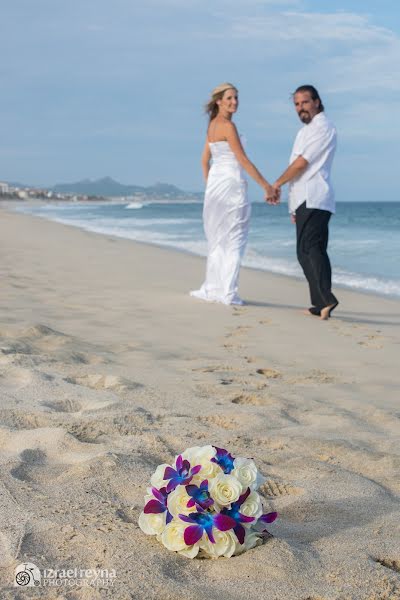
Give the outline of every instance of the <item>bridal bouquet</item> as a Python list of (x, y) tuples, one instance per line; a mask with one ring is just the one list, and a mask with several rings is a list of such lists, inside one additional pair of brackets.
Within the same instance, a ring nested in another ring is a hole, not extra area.
[(265, 525), (274, 521), (278, 517), (276, 512), (264, 513), (263, 501), (257, 490), (264, 479), (259, 473), (253, 460), (239, 457), (234, 458), (227, 450), (209, 445), (189, 448), (176, 457), (173, 465), (163, 464), (159, 465), (151, 478), (151, 487), (147, 489), (144, 508), (139, 518), (139, 526), (145, 534), (157, 536), (157, 540), (170, 550), (191, 558), (198, 556), (208, 558), (229, 557), (239, 554), (260, 544), (268, 534)]

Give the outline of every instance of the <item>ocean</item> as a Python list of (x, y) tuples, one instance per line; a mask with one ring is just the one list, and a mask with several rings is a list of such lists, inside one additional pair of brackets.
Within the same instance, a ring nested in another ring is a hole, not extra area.
[[(400, 298), (400, 202), (345, 202), (337, 204), (337, 212), (330, 221), (330, 233), (329, 252), (332, 264), (334, 285)], [(20, 206), (19, 211), (35, 215), (90, 231), (172, 248), (204, 256), (207, 250), (202, 224), (202, 204), (198, 202), (114, 202), (97, 202), (83, 203), (67, 202)], [(289, 219), (286, 203), (274, 208), (263, 203), (253, 202), (252, 207), (252, 218), (248, 245), (243, 264), (250, 267), (294, 277), (303, 277), (296, 259), (295, 230)]]

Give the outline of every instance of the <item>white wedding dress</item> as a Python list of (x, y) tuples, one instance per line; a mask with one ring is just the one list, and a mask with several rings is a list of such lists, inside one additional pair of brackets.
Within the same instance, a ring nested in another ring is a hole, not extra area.
[(204, 229), (208, 244), (208, 251), (205, 281), (199, 290), (192, 291), (190, 295), (204, 300), (229, 304), (244, 304), (238, 295), (238, 283), (240, 266), (247, 242), (251, 208), (247, 193), (247, 182), (241, 167), (227, 141), (209, 142), (212, 159), (212, 164), (208, 176), (205, 194), (203, 213)]

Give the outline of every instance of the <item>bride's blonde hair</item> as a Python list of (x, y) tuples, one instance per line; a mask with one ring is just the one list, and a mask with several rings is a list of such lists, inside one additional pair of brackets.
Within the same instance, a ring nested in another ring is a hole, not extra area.
[(217, 116), (219, 107), (216, 101), (221, 100), (226, 90), (232, 89), (238, 92), (237, 88), (232, 84), (228, 82), (225, 82), (215, 87), (211, 94), (211, 98), (205, 106), (205, 111), (209, 116), (210, 121)]

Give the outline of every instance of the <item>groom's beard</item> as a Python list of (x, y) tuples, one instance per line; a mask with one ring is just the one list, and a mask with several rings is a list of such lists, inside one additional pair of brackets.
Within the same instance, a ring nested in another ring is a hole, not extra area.
[(301, 111), (299, 114), (299, 117), (302, 122), (306, 124), (310, 123), (312, 119), (311, 118), (311, 114), (305, 111)]

